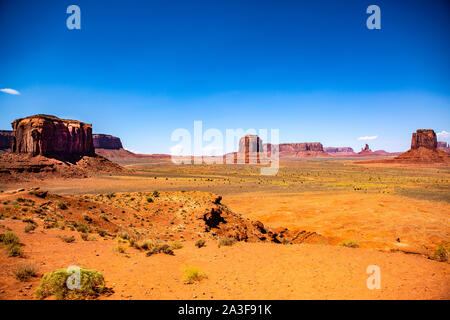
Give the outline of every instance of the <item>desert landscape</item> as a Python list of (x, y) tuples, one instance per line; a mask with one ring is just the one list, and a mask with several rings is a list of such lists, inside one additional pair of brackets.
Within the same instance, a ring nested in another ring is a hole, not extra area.
[[(136, 154), (124, 149), (120, 138), (102, 134), (93, 134), (92, 125), (45, 115), (37, 115), (12, 121), (13, 131), (0, 131), (3, 152), (0, 161), (0, 299), (450, 299), (449, 243), (450, 239), (450, 163), (447, 146), (439, 143), (433, 130), (417, 130), (412, 136), (411, 149), (405, 153), (372, 152), (367, 144), (358, 154), (348, 147), (323, 147), (320, 142), (280, 144), (280, 168), (275, 176), (262, 176), (259, 169), (266, 164), (250, 159), (263, 159), (271, 149), (257, 136), (245, 136), (240, 141), (237, 156), (243, 152), (244, 164), (173, 164), (170, 155), (158, 154), (154, 155)], [(65, 281), (71, 275), (64, 270), (71, 265), (82, 267), (82, 290), (65, 289)], [(381, 269), (381, 287), (373, 290), (368, 289), (366, 268), (373, 264)]]

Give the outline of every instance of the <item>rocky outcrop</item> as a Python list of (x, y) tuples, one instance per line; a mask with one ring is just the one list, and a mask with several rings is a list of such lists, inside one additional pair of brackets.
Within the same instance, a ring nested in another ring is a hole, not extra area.
[(449, 154), (450, 154), (450, 144), (449, 146), (447, 142), (442, 142), (438, 141), (437, 144), (437, 148)]
[(378, 161), (384, 163), (396, 163), (419, 164), (444, 164), (446, 165), (450, 163), (450, 156), (443, 151), (437, 148), (437, 140), (436, 135), (434, 131), (429, 129), (420, 129), (412, 134), (411, 149), (408, 151), (390, 160)]
[(243, 137), (242, 137), (239, 142), (239, 153), (256, 153), (263, 152), (263, 144), (261, 139), (256, 135), (247, 135)]
[(279, 144), (279, 152), (292, 153), (305, 152), (312, 151), (323, 152), (323, 146), (321, 143), (317, 142), (312, 142), (314, 143), (287, 143)]
[(327, 147), (323, 149), (325, 152), (333, 155), (342, 154), (354, 154), (354, 150), (350, 147)]
[(11, 147), (13, 136), (13, 131), (9, 130), (0, 130), (0, 149), (2, 150), (6, 149), (10, 149)]
[[(318, 142), (307, 142), (305, 143), (283, 143), (278, 145), (279, 158), (294, 158), (299, 157), (297, 158), (312, 157), (325, 157), (329, 155), (324, 152), (323, 145)], [(265, 150), (270, 154), (273, 147), (270, 143), (264, 145)]]
[(419, 129), (412, 135), (411, 148), (412, 149), (418, 149), (421, 147), (427, 148), (433, 150), (437, 148), (437, 137), (433, 129)]
[(97, 149), (103, 149), (118, 150), (123, 148), (120, 138), (109, 135), (103, 134), (93, 134), (93, 140), (94, 148)]
[(12, 143), (12, 153), (26, 154), (34, 156), (39, 155), (65, 161), (76, 161), (80, 159), (84, 156), (95, 156), (92, 134), (92, 125), (75, 120), (61, 119), (54, 116), (46, 115), (35, 115), (29, 117), (15, 120), (12, 124), (14, 135)]
[(447, 142), (438, 141), (437, 144), (437, 148), (448, 148), (448, 146)]
[(365, 145), (362, 149), (361, 147), (361, 152), (360, 150), (359, 154), (371, 154), (372, 152), (372, 151), (369, 146), (370, 145), (366, 144)]

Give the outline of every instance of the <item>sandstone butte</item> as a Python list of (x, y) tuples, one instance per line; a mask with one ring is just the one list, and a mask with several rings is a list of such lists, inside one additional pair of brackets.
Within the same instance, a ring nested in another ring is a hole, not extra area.
[(11, 147), (13, 136), (13, 131), (9, 130), (0, 130), (0, 154), (1, 154), (5, 152), (9, 152)]
[(120, 138), (111, 135), (101, 134), (93, 134), (93, 140), (94, 148), (97, 149), (105, 149), (118, 150), (123, 148), (122, 142), (121, 142)]
[(46, 179), (51, 176), (67, 178), (80, 177), (86, 177), (92, 174), (103, 172), (114, 173), (121, 173), (124, 169), (118, 165), (96, 154), (93, 143), (92, 130), (92, 125), (75, 120), (61, 119), (54, 116), (40, 114), (15, 120), (12, 124), (13, 132), (11, 147), (11, 151), (0, 155), (0, 181), (5, 182), (23, 181), (37, 179)]
[(360, 162), (358, 163), (396, 163), (419, 164), (444, 163), (450, 163), (450, 156), (443, 151), (438, 149), (437, 138), (433, 129), (419, 129), (414, 133), (412, 134), (411, 149), (392, 159), (388, 159), (372, 161)]
[(13, 121), (12, 125), (14, 132), (11, 149), (12, 153), (27, 154), (33, 156), (39, 155), (64, 161), (76, 161), (80, 159), (84, 156), (95, 156), (92, 134), (92, 125), (75, 120), (61, 119), (54, 116), (40, 114), (20, 119)]

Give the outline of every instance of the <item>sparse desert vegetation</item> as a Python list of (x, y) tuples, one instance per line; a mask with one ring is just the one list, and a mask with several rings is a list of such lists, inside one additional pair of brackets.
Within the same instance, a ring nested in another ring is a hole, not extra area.
[[(449, 228), (445, 223), (450, 210), (443, 191), (449, 184), (449, 171), (445, 168), (407, 169), (357, 166), (343, 161), (311, 161), (284, 163), (278, 176), (261, 177), (258, 168), (251, 166), (173, 166), (170, 162), (134, 165), (139, 175), (98, 177), (81, 181), (71, 180), (69, 190), (62, 181), (45, 181), (45, 186), (50, 191), (28, 190), (0, 193), (0, 214), (3, 227), (0, 231), (1, 251), (0, 266), (10, 270), (5, 276), (10, 282), (6, 288), (7, 296), (31, 299), (37, 296), (17, 294), (14, 289), (16, 266), (18, 262), (43, 261), (45, 265), (39, 265), (39, 273), (47, 274), (66, 266), (54, 263), (67, 255), (74, 261), (100, 271), (114, 290), (111, 298), (127, 298), (127, 291), (140, 298), (193, 298), (182, 288), (186, 282), (195, 291), (208, 287), (211, 293), (195, 292), (196, 297), (233, 298), (258, 298), (257, 292), (265, 292), (264, 297), (279, 297), (262, 289), (277, 265), (287, 273), (276, 286), (280, 297), (305, 297), (302, 287), (292, 279), (306, 277), (300, 271), (320, 267), (306, 258), (331, 256), (345, 267), (344, 259), (356, 254), (371, 263), (371, 257), (376, 254), (379, 261), (410, 258), (423, 270), (433, 270), (443, 284), (447, 278)], [(110, 296), (98, 294), (75, 296), (51, 288), (48, 277), (40, 292), (39, 298), (52, 296), (64, 299), (102, 299)], [(127, 281), (138, 281), (153, 289), (130, 289)], [(41, 280), (39, 275), (23, 280), (37, 290)], [(355, 297), (370, 297), (364, 290), (354, 291), (357, 283), (351, 284)], [(260, 256), (270, 255), (268, 268), (257, 263)], [(382, 291), (380, 297), (399, 297), (398, 292)], [(360, 249), (333, 251), (333, 247), (338, 245)], [(443, 296), (444, 287), (435, 285), (435, 294)], [(183, 265), (188, 264), (198, 266), (188, 272)], [(293, 262), (303, 265), (298, 269), (289, 267)], [(407, 297), (414, 291), (405, 289), (402, 296)], [(127, 268), (114, 269), (114, 265), (131, 266)], [(245, 286), (234, 268), (245, 278)], [(389, 281), (400, 281), (402, 277), (391, 277)], [(343, 275), (355, 271), (343, 268)], [(208, 270), (208, 282), (204, 276), (204, 269)], [(155, 276), (141, 278), (149, 272)], [(384, 257), (386, 251), (395, 255)], [(324, 297), (326, 292), (318, 293), (318, 297)], [(418, 253), (413, 256), (401, 252)], [(402, 282), (404, 289), (410, 284)]]

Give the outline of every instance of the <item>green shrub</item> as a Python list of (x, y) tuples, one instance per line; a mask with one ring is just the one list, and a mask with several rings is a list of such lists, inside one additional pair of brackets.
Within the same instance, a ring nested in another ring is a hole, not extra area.
[(153, 198), (149, 197), (147, 199), (148, 204), (149, 203), (150, 203), (154, 202)]
[(236, 239), (232, 237), (221, 237), (218, 242), (218, 247), (220, 248), (222, 246), (232, 246), (236, 241)]
[(153, 197), (159, 197), (160, 194), (159, 191), (155, 190), (153, 193)]
[(187, 268), (184, 272), (184, 282), (187, 284), (191, 284), (197, 281), (200, 281), (207, 278), (206, 274), (203, 272), (201, 272), (199, 268), (195, 267), (190, 267), (192, 268)]
[(449, 261), (450, 243), (448, 242), (442, 242), (435, 251), (434, 254), (433, 259), (437, 261), (444, 262), (445, 262)]
[(56, 299), (60, 300), (65, 299), (84, 299), (95, 298), (105, 290), (105, 283), (103, 275), (97, 271), (80, 268), (80, 289), (74, 289), (70, 290), (67, 285), (67, 279), (76, 271), (69, 272), (65, 269), (60, 269), (44, 275), (41, 281), (40, 286), (36, 289), (35, 294), (38, 299), (42, 299), (54, 295)]
[(360, 246), (358, 242), (353, 240), (346, 240), (339, 243), (340, 247), (341, 246), (352, 248), (359, 248), (359, 246)]
[(28, 280), (29, 278), (37, 276), (36, 271), (36, 267), (34, 263), (28, 262), (22, 262), (24, 263), (19, 263), (14, 271), (15, 276), (18, 280), (23, 282)]

